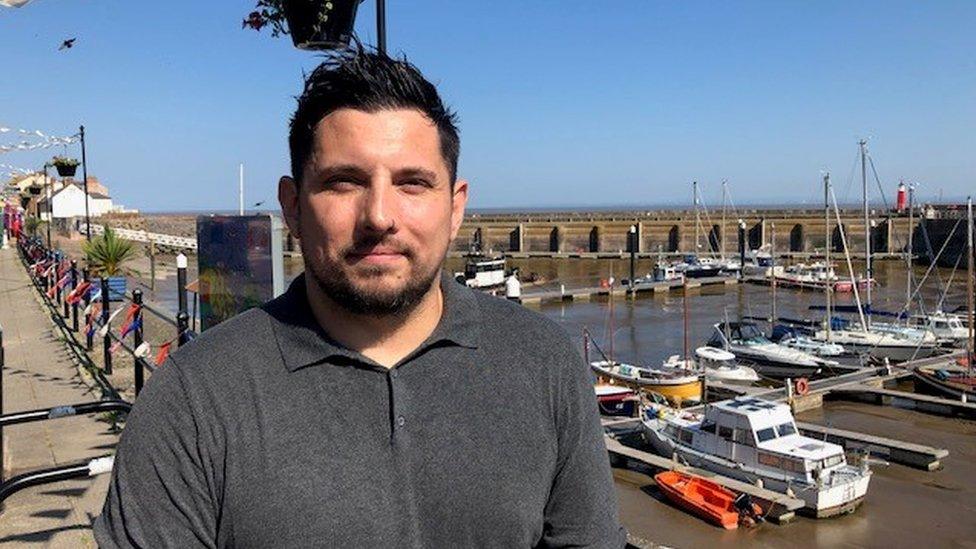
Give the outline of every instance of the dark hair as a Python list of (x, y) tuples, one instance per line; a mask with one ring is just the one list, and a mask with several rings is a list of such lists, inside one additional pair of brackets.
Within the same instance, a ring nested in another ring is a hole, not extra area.
[(435, 87), (425, 79), (418, 69), (404, 58), (395, 60), (384, 53), (369, 51), (360, 46), (354, 50), (341, 54), (335, 54), (316, 68), (306, 79), (303, 93), (298, 99), (298, 107), (291, 121), (289, 137), (292, 175), (295, 180), (300, 183), (304, 168), (312, 152), (315, 126), (327, 115), (339, 109), (349, 108), (372, 113), (386, 109), (416, 109), (429, 118), (437, 127), (440, 141), (441, 154), (448, 168), (452, 186), (456, 178), (460, 146), (456, 114), (444, 105)]

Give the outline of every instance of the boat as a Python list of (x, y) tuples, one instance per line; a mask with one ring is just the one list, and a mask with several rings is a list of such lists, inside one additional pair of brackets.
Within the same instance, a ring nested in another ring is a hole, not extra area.
[(782, 378), (811, 377), (821, 372), (822, 367), (838, 365), (836, 361), (824, 359), (796, 349), (774, 343), (768, 339), (754, 323), (744, 322), (722, 322), (713, 325), (714, 330), (712, 338), (708, 341), (707, 346), (727, 351), (754, 368), (756, 372), (767, 377)]
[(762, 511), (758, 505), (747, 501), (748, 497), (734, 492), (719, 484), (701, 477), (671, 470), (660, 472), (654, 476), (655, 481), (665, 496), (676, 505), (712, 523), (727, 529), (736, 529), (744, 515), (752, 517), (761, 517)]
[(625, 386), (602, 383), (597, 383), (594, 387), (599, 410), (602, 415), (613, 416), (620, 416), (633, 417), (637, 415), (639, 404), (639, 398), (634, 390)]
[(847, 353), (843, 346), (832, 342), (814, 340), (806, 333), (795, 327), (778, 324), (773, 328), (771, 339), (776, 343), (820, 357), (837, 357), (845, 355)]
[(689, 465), (793, 496), (804, 501), (804, 511), (818, 518), (853, 512), (866, 496), (871, 476), (866, 458), (858, 467), (847, 463), (844, 449), (839, 445), (799, 435), (789, 405), (748, 397), (738, 397), (706, 406), (704, 414), (668, 410), (663, 407), (648, 407), (640, 418), (643, 439), (660, 455), (668, 457), (677, 456)]
[(489, 257), (481, 255), (471, 255), (467, 258), (464, 273), (457, 273), (458, 280), (462, 282), (470, 288), (487, 289), (499, 288), (505, 285), (505, 258), (500, 256), (494, 257)]
[(726, 384), (750, 385), (760, 380), (754, 368), (737, 363), (735, 355), (726, 351), (712, 347), (705, 346), (695, 349), (695, 360), (684, 360), (678, 355), (673, 355), (664, 361), (663, 368), (694, 370), (704, 375), (707, 383), (720, 382)]
[(645, 392), (654, 392), (663, 396), (677, 406), (700, 403), (702, 398), (702, 384), (701, 377), (698, 373), (640, 366), (615, 361), (603, 360), (591, 362), (590, 366), (600, 382), (636, 388)]
[(957, 400), (976, 401), (976, 377), (968, 367), (968, 363), (963, 356), (958, 364), (949, 363), (938, 365), (920, 366), (913, 369), (912, 374), (917, 388), (923, 392), (934, 393), (940, 396), (945, 396)]
[(879, 331), (872, 329), (866, 330), (844, 319), (835, 317), (831, 319), (829, 334), (825, 328), (814, 331), (813, 339), (819, 341), (826, 341), (841, 345), (850, 353), (869, 356), (878, 360), (888, 359), (893, 362), (901, 362), (933, 356), (938, 353), (937, 343), (933, 340), (924, 340), (917, 337), (895, 331)]
[[(854, 283), (849, 279), (842, 279), (837, 276), (832, 265), (820, 261), (807, 264), (801, 263), (789, 266), (775, 276), (778, 286), (791, 287), (805, 289), (823, 290), (828, 286), (834, 293), (844, 293), (853, 291)], [(874, 283), (873, 279), (868, 279), (862, 276), (856, 278), (856, 282), (859, 288), (865, 288), (869, 285)]]
[(965, 344), (969, 336), (968, 329), (962, 316), (937, 310), (933, 313), (913, 315), (909, 318), (909, 325), (926, 329), (932, 332), (937, 339), (939, 343), (950, 346), (961, 346)]

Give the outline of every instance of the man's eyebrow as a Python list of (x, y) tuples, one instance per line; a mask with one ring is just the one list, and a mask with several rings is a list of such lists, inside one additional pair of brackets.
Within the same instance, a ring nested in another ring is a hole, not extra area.
[(351, 176), (359, 178), (368, 178), (368, 172), (352, 164), (338, 164), (324, 167), (318, 170), (317, 169), (316, 177), (321, 180), (336, 176)]
[(395, 176), (399, 178), (417, 177), (427, 179), (433, 182), (437, 181), (437, 174), (434, 172), (425, 168), (417, 167), (408, 167), (396, 171)]

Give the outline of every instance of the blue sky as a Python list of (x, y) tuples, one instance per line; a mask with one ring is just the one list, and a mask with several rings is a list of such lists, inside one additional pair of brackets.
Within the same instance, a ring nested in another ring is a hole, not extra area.
[[(721, 179), (728, 179), (735, 203), (818, 203), (820, 171), (831, 170), (840, 199), (856, 199), (860, 191), (850, 181), (859, 137), (866, 137), (887, 193), (902, 179), (918, 181), (920, 198), (961, 198), (976, 188), (976, 2), (795, 2), (507, 1), (387, 0), (388, 43), (419, 66), (460, 114), (462, 137), (461, 174), (472, 183), (472, 208), (689, 204), (692, 179), (701, 182), (707, 203), (719, 203)], [(109, 186), (116, 201), (145, 210), (236, 209), (238, 162), (246, 162), (247, 202), (274, 201), (277, 178), (288, 170), (287, 125), (303, 75), (317, 64), (315, 55), (293, 49), (290, 40), (239, 28), (254, 0), (38, 0), (20, 9), (0, 9), (3, 84), (0, 88), (0, 125), (66, 136), (86, 124), (90, 172)], [(50, 151), (0, 154), (0, 162), (34, 169), (48, 159)], [(374, 8), (371, 0), (361, 5), (357, 28), (364, 42), (374, 43)], [(57, 52), (61, 40), (77, 36), (74, 49)], [(0, 133), (0, 145), (15, 139)]]

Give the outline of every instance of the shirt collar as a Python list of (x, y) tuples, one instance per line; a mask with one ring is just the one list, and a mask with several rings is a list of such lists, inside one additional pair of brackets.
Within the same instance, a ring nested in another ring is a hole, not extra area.
[[(289, 371), (295, 371), (304, 367), (328, 361), (376, 364), (360, 353), (346, 348), (334, 340), (321, 328), (309, 305), (304, 273), (294, 279), (285, 293), (263, 305), (262, 309), (272, 317), (272, 327), (283, 361)], [(462, 285), (443, 272), (440, 281), (444, 305), (441, 319), (434, 331), (416, 350), (408, 355), (401, 363), (411, 360), (426, 349), (439, 344), (451, 344), (470, 349), (478, 348), (480, 336), (478, 306), (476, 297), (471, 289)]]

